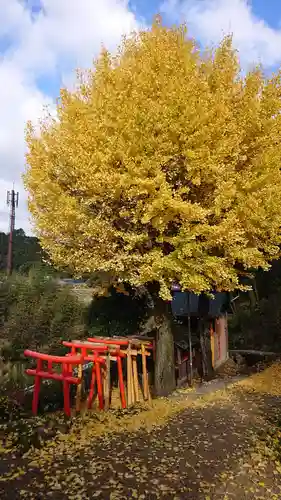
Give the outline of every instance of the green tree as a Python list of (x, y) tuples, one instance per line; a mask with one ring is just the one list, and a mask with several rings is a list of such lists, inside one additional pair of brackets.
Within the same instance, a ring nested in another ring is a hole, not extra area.
[[(18, 229), (13, 232), (13, 269), (17, 271), (21, 268), (25, 272), (28, 274), (28, 270), (31, 266), (35, 264), (42, 263), (44, 256), (42, 249), (38, 240), (36, 237), (28, 236), (25, 233), (23, 229)], [(8, 242), (9, 238), (9, 234), (0, 233), (0, 270), (5, 270), (7, 265)]]
[(93, 336), (126, 336), (138, 334), (148, 315), (147, 298), (146, 294), (134, 289), (126, 284), (125, 291), (119, 291), (112, 287), (109, 291), (109, 295), (94, 297), (89, 307), (87, 322), (89, 333)]
[(40, 137), (29, 123), (27, 130), (28, 151), (25, 184), (29, 194), (29, 205), (42, 246), (57, 266), (68, 266), (78, 274), (100, 272), (112, 276), (111, 282), (129, 282), (132, 286), (147, 285), (154, 300), (158, 342), (156, 369), (158, 393), (165, 394), (174, 388), (173, 346), (169, 315), (170, 286), (175, 280), (184, 289), (198, 293), (243, 288), (239, 277), (251, 268), (269, 269), (271, 260), (279, 256), (281, 208), (281, 129), (280, 72), (267, 79), (258, 68), (242, 76), (237, 55), (228, 36), (214, 51), (202, 53), (188, 37), (185, 27), (164, 28), (157, 18), (150, 30), (134, 33), (123, 41), (116, 56), (104, 49), (92, 69), (80, 75), (78, 89), (73, 92), (62, 90), (55, 121), (50, 116), (42, 123)]
[(4, 357), (16, 360), (22, 358), (24, 349), (40, 350), (46, 352), (57, 353), (64, 352), (62, 341), (85, 336), (85, 309), (71, 291), (58, 285), (53, 279), (47, 279), (44, 272), (32, 271), (28, 278), (19, 275), (15, 275), (0, 284), (0, 312), (2, 319), (2, 337), (8, 342), (8, 347), (3, 350)]

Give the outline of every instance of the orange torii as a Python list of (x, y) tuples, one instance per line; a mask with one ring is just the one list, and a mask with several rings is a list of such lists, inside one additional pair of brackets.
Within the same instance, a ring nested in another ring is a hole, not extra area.
[[(100, 342), (98, 343), (93, 343), (89, 341), (81, 341), (73, 340), (72, 342), (64, 341), (63, 345), (71, 348), (71, 354), (77, 354), (77, 350), (81, 351), (85, 361), (94, 361), (94, 365), (92, 373), (90, 391), (88, 399), (88, 408), (91, 408), (94, 392), (95, 381), (97, 384), (97, 389), (100, 409), (104, 409), (104, 399), (100, 366), (96, 359), (101, 359), (104, 364), (107, 358), (110, 362), (110, 358), (116, 359), (117, 363), (118, 375), (120, 392), (120, 396), (122, 408), (126, 408), (126, 403), (121, 358), (125, 357), (125, 355), (120, 349), (120, 347), (111, 348), (111, 346), (105, 345)], [(106, 378), (108, 387), (110, 382), (110, 364), (107, 364), (106, 369), (107, 367)], [(109, 386), (107, 389), (108, 394), (106, 403), (109, 407)], [(88, 351), (93, 352), (89, 355)]]
[(139, 402), (139, 390), (137, 366), (137, 355), (141, 353), (142, 363), (143, 395), (145, 400), (151, 401), (151, 397), (149, 387), (147, 369), (146, 357), (151, 355), (146, 349), (151, 349), (154, 353), (154, 343), (145, 339), (129, 337), (131, 338), (122, 338), (118, 337), (112, 338), (107, 338), (89, 337), (88, 341), (97, 345), (101, 343), (110, 346), (118, 346), (123, 349), (124, 354), (126, 354), (127, 362), (127, 402), (129, 406), (136, 401)]

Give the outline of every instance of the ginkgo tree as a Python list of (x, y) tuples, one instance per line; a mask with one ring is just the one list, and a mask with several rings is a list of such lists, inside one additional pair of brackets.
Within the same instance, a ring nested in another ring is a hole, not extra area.
[(67, 266), (78, 275), (93, 273), (109, 276), (117, 283), (126, 282), (135, 287), (144, 285), (153, 289), (158, 340), (157, 368), (158, 392), (166, 393), (174, 387), (173, 343), (167, 311), (173, 281), (183, 289), (198, 293), (242, 288), (240, 275), (254, 268), (268, 269), (272, 260), (279, 257), (281, 210), (281, 98), (280, 72), (268, 79), (258, 67), (244, 75), (240, 70), (238, 56), (232, 45), (232, 37), (227, 37), (214, 49), (202, 52), (193, 40), (188, 38), (186, 27), (164, 27), (157, 17), (151, 29), (134, 33), (123, 39), (118, 51), (112, 54), (104, 49), (90, 70), (79, 72), (75, 91), (61, 90), (56, 119), (48, 117), (40, 123), (40, 132), (29, 123), (27, 127), (27, 169), (24, 179), (29, 195), (29, 207), (41, 244), (57, 267)]

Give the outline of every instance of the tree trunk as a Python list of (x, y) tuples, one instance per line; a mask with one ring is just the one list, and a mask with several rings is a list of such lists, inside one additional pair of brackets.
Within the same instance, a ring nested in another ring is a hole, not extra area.
[(154, 312), (157, 331), (156, 338), (156, 349), (155, 372), (155, 392), (157, 396), (167, 396), (176, 389), (175, 371), (174, 342), (172, 328), (172, 315), (170, 309), (170, 304), (157, 297), (154, 301)]
[(202, 362), (203, 376), (205, 380), (211, 380), (214, 375), (214, 370), (212, 364), (212, 358), (211, 343), (209, 327), (209, 322), (202, 318), (199, 320), (200, 336), (200, 343), (202, 355)]

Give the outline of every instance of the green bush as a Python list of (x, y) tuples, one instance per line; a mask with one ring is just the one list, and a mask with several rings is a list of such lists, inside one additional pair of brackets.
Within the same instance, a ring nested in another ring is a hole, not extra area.
[(1, 338), (9, 342), (1, 351), (5, 359), (18, 360), (22, 358), (23, 352), (25, 348), (59, 354), (65, 351), (61, 343), (64, 340), (83, 337), (85, 333), (85, 309), (76, 297), (72, 294), (71, 290), (62, 287), (53, 279), (38, 271), (32, 271), (28, 277), (16, 275), (5, 281), (0, 285), (0, 308), (2, 320)]
[(266, 350), (270, 351), (281, 352), (281, 291), (280, 291), (260, 300), (257, 308), (253, 310), (245, 306), (239, 308), (234, 316), (229, 319), (229, 335), (230, 347), (234, 348), (255, 349)]
[(104, 296), (93, 299), (88, 310), (87, 325), (90, 336), (127, 336), (137, 334), (148, 313), (147, 297), (144, 292), (142, 294), (128, 285), (125, 285), (125, 293), (119, 293), (115, 288), (111, 288), (108, 296)]
[[(24, 388), (30, 380), (30, 378), (25, 372), (27, 366), (27, 362), (21, 361), (13, 362), (0, 359), (0, 375), (1, 393), (3, 394), (7, 391), (12, 392), (15, 390)], [(9, 346), (8, 344), (2, 348), (4, 354), (7, 348), (7, 352), (10, 352)], [(2, 357), (5, 358), (5, 356)]]

